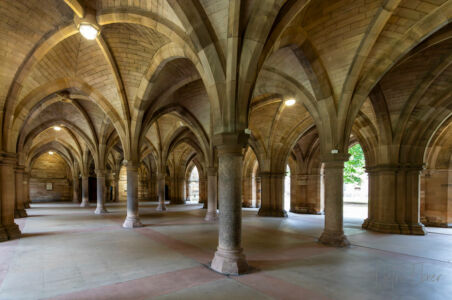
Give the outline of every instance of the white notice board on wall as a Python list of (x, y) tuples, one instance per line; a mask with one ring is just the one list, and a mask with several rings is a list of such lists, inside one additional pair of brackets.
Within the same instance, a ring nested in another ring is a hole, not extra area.
[(46, 183), (46, 190), (49, 191), (53, 190), (53, 184), (51, 183)]

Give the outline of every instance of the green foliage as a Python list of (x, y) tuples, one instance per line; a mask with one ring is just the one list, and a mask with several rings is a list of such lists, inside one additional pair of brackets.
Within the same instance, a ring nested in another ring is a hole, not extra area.
[(357, 144), (349, 148), (349, 152), (350, 156), (349, 161), (345, 162), (344, 171), (344, 183), (361, 184), (361, 179), (360, 177), (364, 172), (365, 161), (363, 151), (360, 145)]

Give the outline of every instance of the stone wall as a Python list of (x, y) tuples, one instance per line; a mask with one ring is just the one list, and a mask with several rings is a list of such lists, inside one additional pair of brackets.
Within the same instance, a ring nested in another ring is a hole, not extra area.
[[(32, 166), (30, 180), (30, 198), (32, 202), (49, 201), (72, 201), (72, 184), (68, 177), (68, 170), (66, 162), (57, 154), (52, 155), (45, 153), (35, 160)], [(46, 188), (51, 186), (51, 191)]]

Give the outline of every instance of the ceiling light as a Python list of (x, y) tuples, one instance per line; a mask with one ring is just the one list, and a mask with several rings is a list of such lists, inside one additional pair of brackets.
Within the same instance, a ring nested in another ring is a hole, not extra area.
[(56, 131), (60, 131), (62, 128), (59, 126), (55, 126), (52, 128)]
[(287, 106), (291, 106), (295, 104), (296, 102), (296, 100), (292, 98), (291, 99), (287, 99), (285, 102), (286, 107)]
[(89, 40), (93, 40), (96, 39), (97, 35), (98, 35), (99, 31), (97, 28), (90, 24), (86, 23), (81, 23), (79, 27), (79, 31), (83, 37)]
[(55, 153), (51, 151), (48, 152), (49, 155), (53, 155)]

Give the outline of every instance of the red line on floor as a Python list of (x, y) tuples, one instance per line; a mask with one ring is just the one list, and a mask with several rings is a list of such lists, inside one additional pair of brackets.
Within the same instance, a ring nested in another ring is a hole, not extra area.
[(251, 274), (238, 277), (234, 277), (234, 279), (241, 283), (258, 291), (276, 299), (295, 300), (301, 300), (305, 299), (316, 300), (325, 300), (329, 298), (316, 292), (291, 283), (282, 280), (277, 278), (260, 273)]
[(153, 240), (159, 243), (163, 244), (167, 247), (183, 255), (191, 258), (202, 264), (207, 264), (213, 257), (214, 253), (210, 253), (190, 244), (181, 241), (170, 237), (166, 235), (149, 228), (140, 228), (135, 230), (136, 231)]
[(152, 297), (168, 294), (183, 289), (189, 288), (220, 279), (225, 278), (203, 267), (192, 268), (150, 276), (138, 279), (99, 287), (82, 291), (67, 294), (51, 298), (55, 300), (69, 300), (73, 299), (81, 300), (86, 299), (107, 300), (148, 299)]

